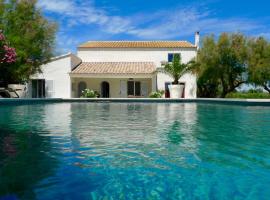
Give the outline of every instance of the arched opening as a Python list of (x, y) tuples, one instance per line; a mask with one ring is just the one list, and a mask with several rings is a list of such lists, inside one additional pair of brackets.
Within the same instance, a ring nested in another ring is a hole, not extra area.
[(81, 97), (82, 93), (82, 91), (86, 89), (87, 87), (86, 83), (84, 82), (79, 82), (78, 87), (78, 97)]
[(108, 82), (102, 82), (101, 85), (101, 97), (104, 98), (109, 98), (110, 96), (110, 86)]

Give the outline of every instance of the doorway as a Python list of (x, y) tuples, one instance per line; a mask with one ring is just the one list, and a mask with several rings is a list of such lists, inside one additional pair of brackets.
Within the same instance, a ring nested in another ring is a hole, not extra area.
[(101, 83), (101, 97), (104, 98), (109, 98), (110, 96), (110, 87), (109, 83), (104, 81), (104, 82)]
[(137, 81), (128, 81), (127, 84), (127, 90), (128, 96), (133, 97), (140, 97), (141, 95), (141, 82)]
[(82, 96), (82, 92), (87, 88), (87, 84), (86, 83), (82, 81), (83, 82), (79, 82), (78, 87), (78, 97), (80, 98)]
[(45, 79), (33, 79), (32, 82), (32, 98), (45, 98)]

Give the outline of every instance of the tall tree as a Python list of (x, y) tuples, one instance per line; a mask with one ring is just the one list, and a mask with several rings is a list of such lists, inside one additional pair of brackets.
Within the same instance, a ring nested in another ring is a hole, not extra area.
[(0, 0), (0, 9), (4, 10), (0, 16), (0, 27), (2, 28), (5, 35), (11, 46), (16, 49), (17, 57), (17, 61), (8, 68), (10, 69), (5, 71), (5, 76), (0, 76), (6, 83), (11, 83), (22, 82), (28, 80), (31, 75), (37, 72), (40, 72), (40, 66), (44, 63), (48, 61), (53, 54), (54, 45), (55, 39), (56, 28), (56, 24), (47, 20), (42, 14), (40, 10), (36, 6), (37, 0), (10, 0), (6, 1), (4, 0)]
[(220, 87), (220, 92), (219, 97), (225, 97), (229, 93), (233, 91), (242, 84), (246, 82), (246, 77), (244, 73), (247, 69), (247, 39), (243, 35), (239, 33), (232, 34), (222, 33), (217, 41), (213, 36), (209, 36), (204, 39), (202, 47), (199, 51), (196, 62), (198, 67), (197, 68), (199, 90), (201, 86), (203, 92), (206, 96), (210, 91), (218, 95), (218, 91)]
[(248, 69), (249, 81), (257, 86), (261, 86), (267, 91), (270, 93), (270, 44), (267, 40), (262, 37), (258, 37), (260, 38), (254, 38), (250, 40), (249, 45), (250, 49), (249, 54), (249, 65)]
[(215, 40), (213, 35), (204, 38), (202, 47), (198, 53), (197, 59), (195, 61), (195, 71), (197, 74), (198, 79), (197, 80), (198, 92), (198, 96), (201, 97), (217, 97), (218, 93), (218, 87), (220, 82), (218, 78), (218, 74), (219, 72), (216, 66), (217, 66), (218, 55), (216, 49), (216, 45)]

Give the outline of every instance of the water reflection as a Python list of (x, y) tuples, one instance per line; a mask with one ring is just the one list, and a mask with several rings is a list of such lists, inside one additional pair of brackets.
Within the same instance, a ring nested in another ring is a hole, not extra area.
[[(106, 167), (109, 162), (110, 166), (123, 167), (139, 166), (147, 164), (149, 166), (155, 166), (157, 158), (149, 154), (154, 154), (158, 156), (162, 156), (174, 159), (175, 164), (181, 159), (180, 166), (185, 156), (183, 153), (189, 153), (196, 157), (198, 142), (195, 136), (196, 132), (195, 130), (197, 117), (196, 104), (132, 104), (121, 104), (90, 104), (86, 105), (76, 104), (71, 104), (71, 116), (72, 122), (71, 131), (73, 134), (73, 138), (77, 140), (83, 148), (79, 154), (86, 158), (95, 157), (95, 164)], [(149, 159), (148, 163), (143, 162), (145, 158)], [(98, 163), (99, 158), (102, 158), (102, 163)], [(165, 146), (167, 146), (167, 150), (163, 151)], [(105, 157), (108, 161), (104, 162)], [(171, 146), (178, 145), (178, 147)]]
[(23, 199), (148, 199), (216, 199), (234, 197), (258, 197), (258, 191), (265, 196), (270, 196), (269, 192), (265, 186), (269, 180), (269, 148), (270, 144), (269, 133), (270, 116), (268, 110), (216, 105), (178, 104), (112, 103), (108, 104), (90, 103), (74, 103), (70, 104), (46, 104), (26, 106), (0, 107), (0, 196), (17, 197)]
[(168, 134), (168, 141), (174, 144), (180, 144), (183, 140), (181, 132), (179, 131), (181, 126), (180, 122), (178, 121), (174, 121), (176, 122), (173, 122), (169, 130), (168, 131), (167, 136)]
[(249, 169), (251, 164), (256, 163), (262, 167), (270, 169), (270, 164), (259, 159), (263, 157), (267, 160), (270, 160), (270, 152), (266, 147), (270, 145), (269, 136), (269, 126), (270, 118), (267, 109), (260, 107), (241, 108), (236, 106), (231, 107), (227, 106), (203, 105), (205, 106), (200, 105), (199, 109), (198, 120), (199, 125), (196, 130), (200, 133), (196, 136), (202, 145), (199, 150), (198, 155), (203, 161), (218, 164), (221, 166), (240, 167), (243, 169)]
[[(40, 182), (54, 174), (58, 165), (58, 161), (55, 156), (56, 152), (55, 146), (53, 144), (53, 138), (48, 136), (56, 130), (49, 126), (55, 121), (48, 123), (53, 115), (47, 113), (49, 109), (45, 106), (35, 105), (29, 105), (27, 106), (9, 106), (1, 107), (0, 118), (0, 196), (5, 196), (6, 198), (33, 199), (37, 199), (35, 189)], [(60, 119), (58, 112), (58, 119)]]
[(50, 138), (42, 137), (35, 133), (26, 129), (25, 130), (15, 131), (11, 129), (4, 128), (0, 128), (0, 175), (1, 179), (0, 184), (0, 196), (16, 196), (22, 199), (35, 199), (36, 197), (34, 190), (34, 186), (40, 181), (47, 177), (53, 175), (54, 171), (57, 166), (57, 160), (49, 155), (52, 153)]

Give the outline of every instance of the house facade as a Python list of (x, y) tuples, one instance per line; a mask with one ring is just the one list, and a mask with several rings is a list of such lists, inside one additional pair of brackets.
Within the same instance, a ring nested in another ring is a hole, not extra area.
[[(196, 57), (200, 34), (196, 33), (195, 38), (195, 44), (185, 41), (93, 41), (87, 42), (79, 46), (76, 55), (70, 53), (65, 55), (54, 58), (47, 64), (42, 66), (42, 73), (32, 76), (28, 88), (28, 97), (37, 98), (77, 98), (81, 96), (81, 91), (87, 88), (98, 92), (102, 98), (121, 98), (142, 97), (147, 98), (151, 92), (162, 90), (166, 91), (164, 97), (169, 97), (168, 85), (174, 80), (170, 76), (163, 71), (163, 63), (171, 62), (174, 54), (181, 54), (182, 62), (186, 63)], [(185, 73), (179, 80), (184, 87), (184, 91), (183, 98), (196, 98), (196, 75), (189, 73)]]

